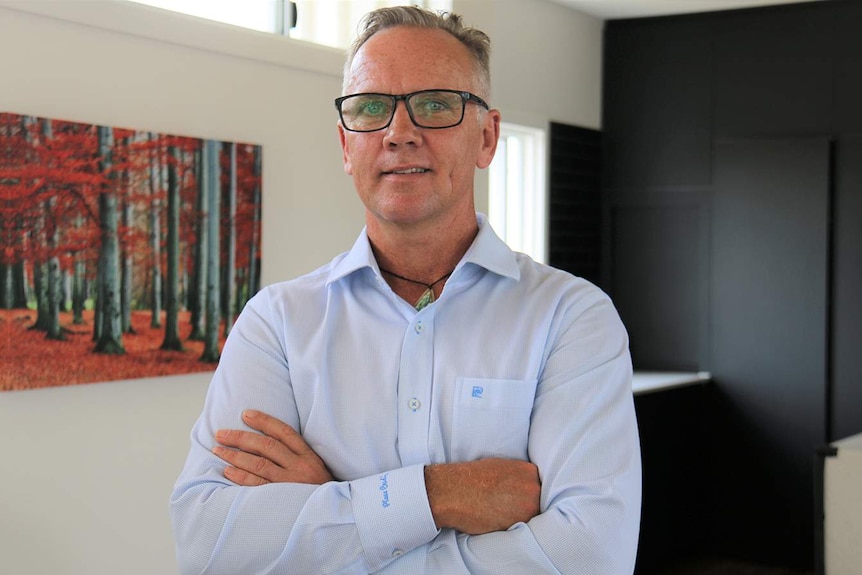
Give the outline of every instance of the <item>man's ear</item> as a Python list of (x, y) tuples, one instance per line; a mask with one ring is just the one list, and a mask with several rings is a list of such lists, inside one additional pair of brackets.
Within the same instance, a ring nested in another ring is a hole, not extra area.
[(349, 148), (346, 136), (346, 132), (339, 122), (337, 125), (339, 136), (339, 140), (342, 148), (343, 158), (343, 165), (345, 173), (352, 176), (353, 171), (350, 157)]
[(477, 157), (477, 168), (482, 169), (487, 168), (493, 159), (497, 146), (500, 134), (500, 126), (501, 116), (498, 110), (491, 108), (485, 115), (482, 131), (479, 153)]

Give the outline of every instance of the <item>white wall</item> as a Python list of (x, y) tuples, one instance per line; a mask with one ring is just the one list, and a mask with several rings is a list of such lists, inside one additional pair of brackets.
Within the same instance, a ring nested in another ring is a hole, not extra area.
[(601, 121), (602, 22), (555, 3), (544, 0), (453, 0), (453, 11), (463, 15), (467, 23), (488, 32), (492, 41), (492, 105), (502, 110), (503, 120), (545, 129), (551, 120), (599, 130)]
[(859, 483), (862, 476), (862, 434), (858, 434), (833, 443), (832, 446), (838, 450), (836, 456), (825, 457), (823, 485), (824, 507), (825, 572), (831, 575), (838, 575), (858, 573), (862, 558), (862, 547), (858, 544), (862, 539), (862, 500), (859, 496)]
[[(350, 246), (362, 224), (362, 210), (342, 169), (331, 99), (339, 94), (342, 57), (340, 52), (122, 2), (0, 1), (0, 111), (193, 136), (259, 143), (264, 149), (263, 283), (270, 283), (311, 270)], [(21, 575), (166, 575), (176, 573), (167, 504), (171, 487), (186, 455), (188, 432), (203, 403), (208, 374), (0, 393), (0, 572)], [(507, 120), (545, 128), (550, 119), (594, 127), (599, 125), (601, 23), (544, 0), (455, 0), (455, 10), (491, 34), (494, 45), (494, 101)]]

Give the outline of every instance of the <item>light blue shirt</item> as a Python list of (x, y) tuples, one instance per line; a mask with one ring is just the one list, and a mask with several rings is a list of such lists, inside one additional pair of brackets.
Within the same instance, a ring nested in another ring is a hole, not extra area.
[[(364, 230), (351, 250), (314, 273), (261, 290), (247, 305), (230, 334), (208, 392), (203, 412), (192, 430), (190, 454), (172, 495), (171, 509), (181, 573), (245, 574), (459, 574), (520, 575), (546, 573), (632, 574), (640, 515), (640, 456), (631, 385), (632, 376), (627, 334), (609, 298), (592, 284), (511, 251), (479, 215), (480, 232), (448, 280), (439, 299), (419, 312), (392, 291), (381, 275)], [(538, 466), (542, 483), (540, 515), (505, 531), (473, 536), (435, 527), (424, 487), (425, 464), (467, 461), (487, 456), (529, 460)], [(240, 415), (248, 407), (269, 413), (295, 427), (326, 464), (336, 480), (323, 485), (271, 484), (258, 487), (239, 487), (223, 477), (224, 462), (211, 453), (217, 428), (245, 428)]]

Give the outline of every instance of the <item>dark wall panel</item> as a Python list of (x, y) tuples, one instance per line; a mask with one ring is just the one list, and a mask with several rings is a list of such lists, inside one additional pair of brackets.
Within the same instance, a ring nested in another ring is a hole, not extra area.
[(552, 122), (550, 133), (551, 144), (549, 218), (549, 264), (602, 286), (602, 203), (601, 186), (602, 164), (602, 146), (601, 133), (595, 130)]
[(664, 391), (636, 395), (634, 402), (639, 424), (643, 469), (643, 500), (641, 530), (636, 569), (638, 575), (668, 572), (662, 567), (696, 556), (708, 547), (708, 534), (706, 530), (696, 527), (703, 523), (708, 503), (703, 497), (706, 475), (705, 466), (709, 457), (704, 448), (706, 428), (706, 385), (701, 384)]
[(835, 243), (833, 321), (833, 396), (832, 400), (834, 417), (832, 432), (835, 440), (862, 432), (862, 136), (842, 138), (838, 141), (837, 152), (835, 206)]
[(697, 371), (707, 360), (703, 357), (706, 305), (703, 287), (706, 275), (706, 210), (703, 197), (695, 192), (664, 194), (661, 198), (649, 195), (650, 202), (617, 206), (612, 212), (613, 241), (613, 297), (629, 333), (634, 366), (638, 369)]
[(629, 27), (624, 23), (608, 27), (606, 36), (604, 122), (609, 162), (605, 176), (607, 187), (697, 185), (710, 183), (711, 116), (711, 53), (709, 23), (695, 20), (671, 21), (656, 20)]
[(832, 126), (832, 60), (833, 14), (813, 4), (783, 7), (779, 10), (734, 11), (725, 13), (715, 19), (714, 42), (715, 81), (714, 85), (715, 111), (714, 127), (716, 136), (757, 136), (827, 134)]
[(834, 93), (835, 97), (834, 132), (839, 133), (862, 133), (862, 81), (862, 2), (856, 0), (835, 4), (835, 32), (834, 36), (835, 72), (835, 84)]
[(732, 554), (804, 567), (813, 565), (812, 464), (815, 449), (824, 443), (827, 258), (827, 209), (829, 178), (829, 141), (810, 139), (720, 141), (715, 146), (715, 186), (712, 204), (711, 367), (715, 380), (714, 421), (711, 427), (714, 434), (714, 528)]

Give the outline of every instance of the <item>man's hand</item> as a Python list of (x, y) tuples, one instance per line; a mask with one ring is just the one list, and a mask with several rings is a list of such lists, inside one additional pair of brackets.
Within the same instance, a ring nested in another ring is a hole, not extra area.
[(217, 446), (213, 448), (213, 453), (230, 464), (223, 472), (226, 478), (242, 486), (253, 486), (281, 482), (315, 484), (323, 484), (333, 479), (322, 460), (295, 430), (280, 420), (258, 411), (246, 410), (242, 416), (246, 425), (264, 434), (240, 430), (217, 430), (215, 440), (225, 447)]
[(438, 528), (452, 528), (464, 533), (473, 535), (505, 530), (518, 522), (526, 522), (540, 513), (540, 500), (541, 486), (537, 467), (530, 462), (504, 459), (483, 459), (464, 463), (430, 465), (425, 467), (426, 488), (432, 513)]

